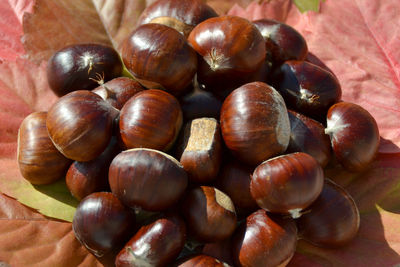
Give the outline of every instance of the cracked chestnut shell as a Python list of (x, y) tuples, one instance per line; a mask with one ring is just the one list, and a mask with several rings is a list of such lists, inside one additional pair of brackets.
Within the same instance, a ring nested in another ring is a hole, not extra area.
[(369, 112), (357, 104), (346, 102), (341, 102), (334, 105), (329, 109), (327, 117), (327, 127), (324, 132), (330, 136), (332, 148), (339, 163), (345, 167), (348, 171), (361, 171), (367, 168), (377, 154), (380, 140), (379, 131), (376, 121)]
[(239, 160), (250, 165), (255, 166), (267, 159), (282, 153), (286, 150), (290, 137), (290, 124), (285, 103), (280, 94), (273, 87), (261, 82), (252, 82), (244, 85), (233, 91), (224, 101), (221, 110), (221, 115), (220, 119), (222, 136), (226, 145)]
[(122, 57), (126, 67), (136, 79), (143, 85), (148, 88), (155, 88), (164, 89), (174, 95), (181, 95), (186, 92), (197, 70), (197, 57), (195, 52), (191, 46), (187, 43), (185, 37), (174, 29), (161, 24), (150, 23), (144, 24), (135, 29), (131, 34), (124, 42), (122, 48)]
[(17, 158), (20, 171), (23, 177), (31, 183), (36, 185), (52, 183), (64, 176), (71, 162), (71, 160), (67, 158), (59, 152), (52, 142), (48, 135), (46, 124), (47, 112), (35, 112), (26, 117), (21, 124), (18, 133), (18, 153)]
[(107, 81), (112, 79), (121, 75), (122, 71), (122, 63), (118, 53), (111, 47), (98, 44), (74, 44), (66, 47), (54, 53), (52, 57), (49, 59), (47, 67), (47, 78), (50, 87), (57, 96), (62, 96), (73, 91), (80, 90), (90, 90), (98, 86), (96, 81), (101, 80)]
[(212, 17), (217, 17), (218, 15), (212, 8), (201, 0), (158, 0), (147, 7), (142, 13), (138, 20), (137, 25), (140, 25), (148, 23), (157, 23), (172, 27), (183, 34), (186, 38), (190, 32), (196, 25), (205, 20)]

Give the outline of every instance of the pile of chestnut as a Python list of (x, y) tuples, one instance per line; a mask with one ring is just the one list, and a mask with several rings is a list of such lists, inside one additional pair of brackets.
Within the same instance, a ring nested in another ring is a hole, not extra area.
[[(22, 175), (33, 184), (48, 184), (65, 177), (69, 190), (80, 202), (73, 220), (73, 229), (77, 239), (91, 252), (99, 257), (109, 253), (116, 253), (115, 266), (285, 266), (293, 256), (299, 238), (321, 247), (342, 247), (351, 241), (358, 231), (360, 218), (355, 202), (345, 190), (324, 176), (323, 170), (333, 159), (349, 171), (359, 171), (367, 168), (377, 153), (379, 134), (375, 120), (366, 110), (355, 104), (341, 101), (341, 88), (335, 75), (321, 62), (309, 52), (304, 38), (293, 28), (277, 21), (265, 19), (251, 22), (243, 18), (232, 16), (220, 16), (201, 0), (159, 0), (146, 8), (133, 31), (121, 46), (121, 56), (112, 48), (96, 44), (81, 44), (69, 46), (55, 53), (49, 61), (47, 73), (50, 87), (61, 98), (46, 112), (35, 112), (23, 120), (18, 137), (18, 161)], [(123, 63), (135, 79), (122, 77)]]

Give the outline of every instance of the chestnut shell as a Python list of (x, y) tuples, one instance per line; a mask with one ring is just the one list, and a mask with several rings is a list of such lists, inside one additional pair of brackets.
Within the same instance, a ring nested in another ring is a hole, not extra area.
[(160, 24), (151, 23), (144, 24), (135, 29), (131, 34), (124, 42), (122, 48), (122, 57), (126, 67), (141, 84), (148, 88), (155, 88), (164, 89), (174, 95), (181, 95), (186, 91), (192, 80), (197, 69), (197, 57), (195, 52), (191, 46), (187, 43), (185, 38), (176, 30), (167, 26)]
[(17, 158), (20, 171), (23, 177), (31, 183), (36, 185), (52, 183), (61, 178), (63, 178), (71, 162), (71, 160), (67, 158), (59, 152), (52, 142), (48, 135), (46, 124), (47, 112), (36, 112), (27, 116), (23, 121), (20, 126), (18, 134), (18, 153)]
[(76, 210), (72, 223), (72, 227), (76, 237), (89, 251), (100, 257), (109, 252), (116, 247), (122, 244), (127, 240), (134, 229), (135, 219), (135, 215), (133, 211), (123, 205), (117, 197), (111, 193), (107, 192), (101, 192), (97, 193), (94, 193), (88, 196), (81, 201)]
[(290, 125), (285, 102), (279, 93), (273, 87), (261, 82), (252, 82), (244, 85), (233, 91), (225, 100), (222, 105), (220, 121), (222, 135), (226, 145), (238, 159), (247, 164), (254, 166), (269, 158), (284, 152), (288, 145), (290, 137)]
[(73, 91), (80, 90), (90, 90), (98, 86), (97, 80), (107, 81), (121, 75), (122, 71), (122, 63), (118, 53), (111, 47), (98, 44), (75, 44), (66, 47), (54, 53), (52, 57), (49, 59), (47, 67), (47, 77), (50, 88), (52, 89), (57, 96), (62, 96)]

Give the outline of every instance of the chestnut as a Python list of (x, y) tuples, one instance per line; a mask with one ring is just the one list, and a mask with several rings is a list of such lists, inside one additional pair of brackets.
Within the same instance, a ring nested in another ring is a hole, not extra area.
[(329, 109), (327, 117), (327, 127), (324, 132), (330, 136), (332, 147), (337, 160), (342, 165), (349, 171), (361, 171), (367, 168), (376, 156), (378, 150), (380, 139), (378, 127), (375, 120), (369, 112), (357, 104), (346, 102), (341, 102), (334, 105)]
[(176, 266), (181, 267), (227, 267), (231, 266), (213, 257), (207, 255), (201, 254), (197, 254), (199, 255), (194, 255), (190, 257), (183, 262)]
[(123, 205), (117, 197), (111, 193), (107, 192), (98, 192), (85, 197), (80, 203), (77, 208), (73, 219), (72, 226), (75, 235), (79, 242), (85, 246), (89, 251), (98, 257), (102, 257), (104, 254), (108, 253), (116, 247), (126, 242), (134, 229), (135, 221), (135, 215), (133, 211)]
[(182, 112), (180, 108), (178, 100), (173, 96), (167, 92), (155, 89), (151, 89), (139, 92), (135, 95), (125, 104), (120, 113), (119, 124), (121, 139), (127, 148), (135, 148), (142, 147), (166, 151), (171, 148), (179, 133), (182, 123)]
[(177, 202), (184, 192), (187, 186), (188, 180), (187, 175), (182, 166), (178, 161), (171, 156), (156, 150), (140, 148), (123, 151), (113, 159), (109, 169), (109, 182), (112, 192), (126, 205), (132, 208), (138, 208), (150, 211), (161, 211), (167, 209)]
[(355, 202), (345, 189), (326, 178), (323, 189), (320, 195), (306, 210), (303, 215), (296, 221), (299, 231), (299, 237), (317, 246), (330, 248), (341, 247), (350, 242), (356, 235), (358, 231), (360, 222), (360, 215)]
[(109, 191), (108, 178), (108, 169), (110, 164), (113, 159), (120, 151), (119, 147), (117, 143), (117, 139), (113, 137), (107, 147), (100, 156), (90, 161), (86, 162), (80, 162), (76, 161), (72, 163), (68, 170), (65, 178), (67, 187), (73, 196), (80, 201), (82, 199), (92, 193), (96, 192), (105, 191)]
[(148, 23), (160, 23), (172, 27), (187, 37), (191, 31), (196, 25), (205, 20), (212, 17), (217, 17), (218, 15), (213, 9), (201, 0), (157, 0), (146, 8), (142, 13), (137, 22), (137, 26)]
[(183, 97), (180, 101), (183, 114), (184, 121), (189, 121), (195, 119), (204, 117), (213, 118), (219, 120), (222, 103), (219, 99), (209, 92), (204, 91), (199, 89), (195, 90), (187, 95)]
[(123, 107), (126, 102), (134, 95), (145, 89), (138, 82), (132, 79), (125, 77), (119, 77), (109, 81), (105, 83), (100, 83), (100, 85), (91, 91), (101, 96), (105, 100), (110, 103), (113, 107), (119, 110)]
[(268, 160), (259, 165), (254, 171), (251, 181), (250, 186), (251, 195), (260, 207), (273, 213), (290, 214), (293, 218), (297, 218), (301, 216), (301, 211), (312, 203), (321, 193), (324, 181), (324, 174), (322, 168), (312, 156), (302, 152), (298, 152), (290, 154), (283, 155)]
[(233, 237), (232, 250), (235, 266), (251, 266), (253, 267), (286, 266), (294, 254), (297, 243), (297, 230), (296, 225), (293, 219), (289, 218), (272, 217), (263, 210), (258, 210), (247, 217), (244, 223), (238, 228)]
[(214, 180), (217, 176), (221, 162), (222, 152), (222, 143), (220, 130), (218, 122), (212, 118), (200, 118), (187, 123), (184, 130), (181, 147), (182, 153), (180, 153), (180, 162), (187, 173), (190, 181), (200, 183), (205, 183)]
[(321, 122), (325, 120), (325, 117), (329, 108), (340, 100), (341, 96), (341, 87), (336, 77), (331, 73), (313, 64), (306, 61), (300, 61), (290, 60), (281, 65), (279, 69), (274, 76), (274, 81), (272, 85), (280, 92), (289, 108)]
[(234, 205), (229, 196), (217, 189), (209, 186), (199, 186), (191, 190), (187, 193), (182, 201), (182, 213), (186, 221), (190, 236), (191, 237), (200, 242), (204, 242), (208, 243), (221, 241), (231, 236), (236, 227), (237, 218)]
[(266, 48), (267, 53), (270, 53), (273, 60), (276, 64), (281, 64), (285, 61), (290, 60), (305, 60), (308, 50), (306, 42), (302, 35), (298, 32), (292, 27), (284, 23), (275, 20), (269, 19), (261, 19), (252, 22), (259, 30), (265, 40)]
[(97, 80), (102, 79), (105, 81), (112, 79), (121, 75), (122, 71), (122, 63), (118, 53), (111, 47), (98, 44), (75, 44), (66, 47), (54, 53), (52, 57), (49, 59), (47, 67), (47, 75), (48, 83), (53, 92), (59, 97), (76, 90), (91, 90), (97, 86)]
[(285, 102), (279, 93), (273, 87), (261, 82), (252, 82), (244, 85), (234, 90), (225, 100), (222, 105), (220, 118), (222, 135), (226, 145), (235, 156), (244, 163), (255, 166), (267, 159), (284, 152), (288, 145), (290, 137), (290, 125)]
[(304, 152), (314, 157), (322, 167), (325, 167), (331, 159), (332, 151), (329, 136), (324, 132), (325, 128), (321, 123), (301, 114), (291, 110), (288, 110), (289, 119), (290, 121), (291, 131), (289, 143), (286, 153), (300, 152)]
[(161, 24), (150, 23), (144, 24), (135, 29), (131, 34), (124, 42), (122, 48), (122, 57), (126, 67), (141, 84), (148, 88), (155, 88), (164, 89), (174, 95), (181, 95), (186, 91), (192, 80), (197, 69), (197, 57), (195, 51), (190, 47), (185, 38), (177, 30)]
[(235, 206), (239, 218), (242, 214), (246, 216), (259, 209), (257, 204), (251, 195), (250, 188), (251, 177), (255, 169), (236, 160), (233, 160), (228, 162), (223, 165), (216, 181), (216, 185), (220, 190), (228, 195), (231, 199)]
[(149, 224), (142, 226), (130, 240), (126, 244), (124, 248), (119, 253), (116, 258), (115, 263), (116, 267), (121, 267), (150, 266), (159, 267), (166, 266), (176, 259), (176, 258), (183, 249), (186, 239), (186, 227), (182, 218), (175, 214), (167, 214)]
[(92, 160), (101, 154), (107, 146), (112, 136), (112, 132), (113, 120), (115, 116), (115, 109), (96, 94), (92, 92), (83, 90), (79, 90), (70, 93), (60, 98), (50, 109), (47, 116), (46, 124), (49, 135), (56, 148), (66, 157), (77, 161), (88, 161)]
[(193, 29), (188, 38), (188, 41), (200, 56), (198, 66), (197, 78), (200, 84), (204, 85), (206, 90), (211, 90), (217, 94), (221, 94), (217, 91), (225, 91), (227, 84), (235, 80), (234, 88), (240, 86), (242, 81), (261, 67), (264, 62), (265, 56), (265, 42), (259, 30), (249, 21), (243, 18), (234, 16), (222, 16), (214, 18), (210, 18), (200, 23)]
[(18, 151), (17, 158), (20, 171), (23, 177), (31, 183), (37, 185), (53, 183), (64, 176), (71, 162), (71, 160), (67, 158), (59, 152), (52, 142), (48, 135), (46, 125), (47, 112), (34, 112), (26, 117), (21, 124), (18, 133)]

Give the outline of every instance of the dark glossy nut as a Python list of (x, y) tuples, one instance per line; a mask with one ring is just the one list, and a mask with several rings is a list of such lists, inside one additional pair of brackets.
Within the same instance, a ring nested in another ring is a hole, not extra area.
[(250, 165), (255, 166), (267, 159), (277, 155), (285, 151), (288, 145), (290, 136), (290, 125), (286, 108), (284, 101), (280, 95), (275, 89), (264, 83), (258, 82), (253, 82), (242, 86), (232, 92), (224, 101), (221, 111), (221, 132), (226, 145), (237, 158)]
[(297, 243), (297, 229), (293, 219), (284, 219), (277, 217), (271, 217), (263, 210), (258, 210), (249, 216), (243, 224), (238, 229), (233, 237), (232, 252), (236, 266), (254, 266), (252, 267), (286, 266), (294, 254)]
[(196, 119), (186, 124), (183, 135), (181, 148), (182, 152), (180, 157), (180, 161), (188, 175), (189, 179), (193, 182), (204, 183), (212, 181), (216, 178), (220, 168), (222, 152), (222, 143), (220, 129), (218, 122), (212, 118), (199, 118), (201, 119)]
[(229, 267), (230, 265), (220, 261), (217, 259), (213, 257), (201, 254), (200, 255), (196, 255), (192, 256), (188, 259), (182, 263), (179, 264), (178, 267)]
[(190, 235), (198, 241), (203, 242), (215, 242), (223, 240), (231, 236), (235, 229), (237, 220), (234, 206), (230, 198), (224, 193), (213, 187), (205, 186), (201, 186), (195, 188), (188, 192), (182, 202), (182, 212), (187, 223), (187, 225)]
[(155, 89), (150, 89), (138, 93), (131, 98), (121, 110), (119, 122), (121, 137), (126, 147), (131, 148), (143, 147), (166, 151), (172, 146), (176, 139), (182, 124), (182, 112), (177, 99), (167, 92)]
[(76, 44), (74, 45), (68, 46), (58, 51), (49, 59), (47, 67), (47, 76), (49, 85), (56, 95), (61, 96), (76, 90), (90, 90), (94, 88), (98, 85), (96, 81), (100, 79), (106, 81), (112, 79), (121, 75), (122, 71), (122, 63), (118, 54), (112, 47), (96, 44)]
[(141, 227), (132, 238), (128, 241), (123, 249), (119, 253), (116, 258), (115, 263), (116, 267), (133, 267), (150, 266), (159, 267), (166, 266), (176, 259), (183, 248), (186, 240), (186, 227), (184, 221), (178, 215), (170, 214), (160, 218), (149, 224)]
[(117, 138), (112, 138), (109, 144), (102, 154), (93, 160), (86, 162), (80, 162), (76, 161), (72, 163), (66, 175), (66, 184), (68, 188), (71, 193), (76, 199), (80, 200), (92, 193), (96, 192), (105, 191), (109, 191), (108, 178), (108, 171), (110, 164), (113, 159), (120, 151), (117, 142)]
[(47, 112), (35, 112), (26, 117), (21, 124), (18, 134), (18, 153), (17, 157), (20, 171), (23, 177), (31, 183), (36, 185), (52, 183), (64, 176), (71, 162), (71, 160), (67, 158), (59, 152), (52, 142), (48, 135), (46, 125)]
[(183, 115), (185, 121), (189, 121), (194, 119), (206, 117), (210, 118), (214, 118), (219, 120), (220, 115), (220, 111), (222, 104), (222, 102), (209, 92), (204, 91), (200, 90), (196, 90), (182, 98), (180, 102), (181, 104)]
[(145, 9), (138, 20), (137, 25), (149, 23), (160, 23), (172, 27), (187, 37), (194, 26), (207, 19), (213, 17), (217, 17), (218, 15), (213, 9), (201, 0), (159, 0), (156, 1)]
[(80, 90), (68, 94), (59, 99), (49, 110), (46, 122), (47, 130), (52, 141), (59, 151), (68, 158), (78, 161), (88, 161), (92, 160), (101, 154), (107, 146), (112, 136), (112, 126), (114, 117), (113, 113), (115, 109), (96, 94), (89, 91)]
[(334, 105), (329, 109), (327, 117), (327, 127), (324, 133), (329, 134), (333, 150), (338, 161), (347, 169), (351, 171), (360, 171), (367, 168), (376, 156), (378, 150), (380, 139), (378, 127), (376, 121), (369, 112), (360, 106), (349, 102), (342, 102)]
[(317, 246), (324, 247), (341, 247), (351, 241), (356, 235), (358, 231), (360, 222), (360, 215), (357, 207), (354, 201), (344, 188), (327, 179), (326, 180), (323, 190), (318, 198), (304, 213), (297, 221), (297, 225), (299, 230), (299, 237), (304, 239)]
[(216, 183), (218, 188), (229, 196), (234, 204), (239, 217), (242, 215), (246, 216), (255, 211), (259, 209), (257, 204), (251, 195), (250, 190), (251, 175), (253, 174), (254, 168), (247, 166), (240, 162), (236, 161), (231, 161), (222, 166), (221, 170)]
[(174, 95), (180, 95), (184, 93), (191, 82), (197, 69), (197, 57), (195, 51), (188, 44), (185, 38), (177, 31), (165, 25), (151, 23), (142, 25), (135, 29), (123, 44), (122, 51), (122, 57), (126, 67), (141, 84), (148, 88), (163, 88)]
[(315, 158), (322, 167), (326, 166), (330, 160), (332, 152), (329, 136), (324, 132), (325, 127), (320, 123), (314, 120), (294, 111), (290, 110), (288, 112), (290, 122), (291, 130), (289, 145), (286, 152), (290, 153), (297, 152), (303, 152), (308, 154)]
[(204, 21), (196, 26), (189, 35), (188, 40), (193, 47), (200, 56), (199, 64), (197, 73), (199, 83), (205, 85), (205, 88), (212, 87), (216, 91), (225, 90), (225, 88), (216, 86), (217, 85), (231, 82), (232, 79), (241, 79), (247, 77), (249, 74), (258, 70), (264, 62), (265, 56), (265, 45), (263, 37), (255, 26), (250, 22), (243, 18), (232, 16), (220, 16), (222, 17), (211, 18)]
[(124, 243), (128, 240), (134, 229), (135, 221), (135, 215), (133, 211), (123, 205), (113, 193), (105, 192), (101, 192), (99, 193), (94, 193), (83, 199), (77, 208), (72, 225), (73, 230), (77, 239), (92, 253), (99, 257), (100, 257), (109, 252), (116, 247)]
[(134, 95), (144, 89), (138, 82), (132, 79), (125, 77), (119, 77), (102, 84), (94, 89), (93, 92), (97, 94), (112, 105), (116, 109), (120, 110), (129, 99)]
[(286, 61), (279, 69), (278, 74), (275, 75), (274, 86), (282, 95), (288, 107), (307, 116), (322, 122), (324, 121), (328, 110), (331, 106), (339, 101), (341, 97), (341, 88), (339, 82), (333, 74), (315, 65), (305, 61)]
[(115, 157), (110, 166), (109, 171), (109, 182), (112, 192), (126, 205), (132, 208), (140, 208), (150, 211), (159, 211), (167, 209), (177, 202), (184, 192), (187, 186), (187, 175), (182, 166), (176, 159), (162, 152), (150, 149), (139, 148), (124, 151)]
[(261, 19), (252, 22), (259, 30), (265, 40), (266, 48), (267, 53), (270, 53), (275, 63), (280, 64), (288, 60), (304, 60), (308, 52), (308, 48), (305, 40), (302, 35), (298, 32), (292, 27), (288, 25), (278, 21), (269, 19)]
[(250, 190), (253, 197), (260, 207), (270, 212), (286, 214), (291, 214), (293, 218), (297, 218), (301, 216), (301, 211), (310, 205), (321, 193), (324, 181), (324, 174), (322, 168), (314, 158), (306, 153), (298, 152), (281, 156), (267, 160), (258, 166), (254, 171), (250, 186)]

